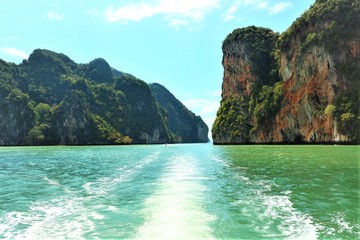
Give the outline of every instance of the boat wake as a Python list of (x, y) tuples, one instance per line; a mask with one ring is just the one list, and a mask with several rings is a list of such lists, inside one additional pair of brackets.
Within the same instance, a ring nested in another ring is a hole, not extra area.
[(206, 187), (200, 183), (203, 177), (199, 170), (194, 157), (185, 155), (180, 156), (172, 157), (165, 170), (165, 174), (160, 179), (153, 194), (145, 200), (142, 214), (145, 219), (145, 224), (139, 228), (136, 237), (138, 239), (212, 239), (212, 231), (208, 223), (216, 219), (206, 211), (203, 205), (203, 198)]

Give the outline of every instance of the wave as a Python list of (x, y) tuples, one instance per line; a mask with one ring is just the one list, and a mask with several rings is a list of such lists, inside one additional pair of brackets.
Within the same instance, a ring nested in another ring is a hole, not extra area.
[(50, 185), (57, 186), (61, 186), (61, 185), (58, 181), (53, 179), (50, 179), (47, 177), (42, 178)]
[(147, 165), (148, 165), (155, 160), (159, 158), (160, 153), (159, 151), (147, 156), (146, 156), (139, 160), (133, 163), (128, 165), (122, 166), (116, 169), (116, 173), (112, 176), (99, 178), (96, 182), (88, 182), (83, 185), (83, 187), (87, 193), (86, 194), (99, 196), (106, 195), (110, 192), (114, 190), (114, 189), (119, 183), (131, 181), (132, 178), (141, 172), (142, 168)]
[(51, 186), (64, 187), (65, 191), (61, 192), (62, 196), (54, 196), (54, 198), (47, 200), (39, 200), (32, 203), (27, 211), (12, 211), (0, 216), (0, 237), (7, 239), (37, 239), (60, 238), (83, 239), (88, 237), (92, 238), (97, 235), (96, 230), (97, 224), (105, 219), (103, 212), (110, 212), (116, 215), (120, 211), (118, 207), (110, 204), (96, 204), (110, 198), (109, 197), (118, 184), (125, 182), (131, 181), (137, 174), (141, 174), (141, 170), (159, 157), (160, 152), (155, 152), (129, 164), (115, 169), (115, 173), (108, 177), (99, 177), (96, 181), (83, 184), (83, 191), (71, 191), (63, 186), (59, 181), (47, 177), (42, 178)]
[(204, 198), (203, 200), (204, 193), (207, 189), (201, 182), (204, 178), (196, 164), (196, 159), (190, 156), (183, 155), (181, 156), (172, 156), (169, 161), (163, 175), (159, 180), (153, 194), (144, 201), (142, 213), (145, 219), (145, 224), (139, 227), (135, 239), (212, 239), (212, 230), (209, 225), (209, 222), (214, 221), (215, 217), (209, 214), (203, 206)]
[(81, 239), (85, 232), (93, 231), (95, 229), (95, 225), (88, 215), (88, 210), (82, 205), (82, 199), (76, 199), (69, 197), (61, 197), (61, 198), (48, 201), (40, 201), (33, 204), (27, 212), (10, 212), (1, 217), (0, 222), (0, 235), (10, 239), (45, 239), (50, 237), (53, 238), (68, 238)]

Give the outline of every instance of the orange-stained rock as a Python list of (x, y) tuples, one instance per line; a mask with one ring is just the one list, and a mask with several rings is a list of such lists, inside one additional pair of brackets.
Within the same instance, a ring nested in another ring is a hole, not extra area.
[[(277, 71), (283, 86), (282, 90), (283, 98), (279, 107), (263, 114), (259, 105), (272, 103), (264, 101), (261, 91), (261, 86), (268, 85), (274, 89), (275, 83), (266, 79), (270, 72), (259, 59), (254, 59), (253, 55), (262, 50), (245, 36), (233, 37), (234, 33), (248, 34), (247, 28), (236, 30), (225, 39), (223, 46), (223, 58), (222, 62), (224, 69), (222, 89), (222, 102), (235, 96), (246, 100), (249, 104), (242, 106), (237, 114), (247, 120), (237, 128), (228, 119), (237, 119), (233, 112), (224, 113), (224, 109), (220, 109), (213, 128), (214, 144), (240, 143), (323, 143), (344, 142), (353, 143), (359, 141), (360, 118), (359, 114), (360, 46), (360, 3), (348, 0), (340, 1), (317, 1), (312, 7), (293, 23), (291, 27), (279, 36), (274, 49), (267, 49), (269, 56), (277, 60), (278, 66), (272, 66), (273, 70)], [(335, 113), (326, 114), (325, 109), (329, 106), (336, 106)], [(273, 106), (267, 105), (264, 107), (269, 109)], [(227, 105), (225, 109), (232, 109)], [(266, 63), (271, 64), (271, 60)]]

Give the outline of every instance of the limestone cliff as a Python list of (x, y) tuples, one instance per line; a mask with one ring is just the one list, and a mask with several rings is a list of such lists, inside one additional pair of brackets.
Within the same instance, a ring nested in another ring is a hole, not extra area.
[(98, 58), (87, 64), (77, 64), (65, 55), (48, 50), (36, 49), (28, 58), (18, 65), (0, 60), (0, 145), (56, 145), (61, 144), (70, 145), (97, 144), (172, 143), (171, 133), (159, 106), (146, 83), (129, 74), (121, 72), (111, 67), (104, 59)]
[(35, 124), (35, 117), (33, 112), (30, 106), (29, 99), (28, 95), (25, 94), (18, 90), (14, 89), (5, 97), (4, 101), (0, 103), (0, 145), (26, 145), (25, 138), (30, 130)]
[(275, 45), (278, 35), (269, 29), (251, 26), (246, 28), (238, 29), (227, 36), (222, 45), (223, 56), (222, 63), (224, 69), (224, 73), (222, 89), (222, 97), (224, 98), (237, 95), (246, 97), (250, 97), (252, 93), (260, 91), (261, 85), (270, 84), (278, 80), (278, 76), (274, 70), (276, 63), (272, 55), (272, 51)]
[[(259, 40), (259, 35), (248, 31), (254, 27), (236, 30), (226, 38), (223, 44), (223, 58), (224, 72), (222, 102), (212, 132), (215, 143), (223, 144), (230, 143), (330, 143), (334, 142), (353, 143), (359, 142), (359, 118), (360, 30), (360, 3), (356, 1), (345, 0), (341, 1), (331, 0), (327, 1), (317, 1), (312, 7), (293, 23), (289, 29), (278, 37), (274, 46), (265, 50), (276, 63), (271, 60), (267, 62), (269, 68), (264, 67), (263, 61), (249, 57), (263, 48), (253, 44), (254, 34)], [(278, 72), (279, 79), (265, 77), (269, 73)], [(262, 75), (253, 69), (263, 69)], [(262, 31), (261, 37), (266, 35), (266, 31)], [(234, 39), (233, 34), (239, 34)], [(261, 85), (256, 88), (256, 82)]]
[[(267, 119), (273, 110), (271, 109), (260, 109), (258, 104), (259, 96), (268, 94), (262, 92), (264, 86), (270, 86), (279, 81), (277, 73), (277, 65), (273, 56), (273, 52), (278, 35), (269, 29), (251, 26), (246, 28), (238, 29), (227, 36), (223, 43), (223, 61), (224, 73), (222, 89), (222, 99), (212, 131), (214, 143), (245, 143), (253, 141), (254, 130), (257, 129), (260, 121), (264, 124), (263, 119)], [(254, 118), (255, 113), (259, 116), (258, 121)]]
[(51, 140), (54, 144), (67, 145), (72, 145), (105, 144), (124, 143), (131, 140), (123, 136), (99, 116), (92, 113), (85, 99), (85, 95), (81, 91), (72, 90), (67, 92), (64, 99), (54, 111), (50, 126)]
[[(133, 136), (137, 136), (133, 139), (138, 143), (169, 143), (171, 141), (167, 127), (149, 87), (145, 82), (135, 78), (130, 75), (124, 76), (120, 81), (116, 81), (115, 85), (115, 89), (118, 89), (124, 92), (127, 100), (131, 105), (132, 111), (128, 113), (129, 115), (125, 124), (125, 128), (123, 132), (128, 135)], [(154, 114), (155, 111), (158, 114)]]
[(171, 133), (171, 137), (173, 142), (182, 142), (186, 143), (197, 142), (208, 142), (208, 127), (203, 121), (200, 116), (197, 116), (189, 110), (170, 92), (163, 86), (157, 83), (154, 83), (149, 85), (152, 93), (156, 100), (159, 104), (163, 110), (162, 113), (166, 122)]
[(278, 141), (294, 141), (298, 140), (308, 142), (354, 142), (359, 141), (359, 99), (360, 47), (360, 3), (355, 1), (318, 1), (285, 32), (279, 42), (280, 74), (284, 83), (285, 102), (275, 120), (274, 139)]
[(14, 86), (16, 82), (12, 81), (14, 72), (13, 70), (14, 64), (7, 63), (1, 60), (0, 61), (0, 145), (25, 145), (25, 138), (30, 129), (35, 125), (35, 117), (31, 107), (29, 96), (18, 89)]

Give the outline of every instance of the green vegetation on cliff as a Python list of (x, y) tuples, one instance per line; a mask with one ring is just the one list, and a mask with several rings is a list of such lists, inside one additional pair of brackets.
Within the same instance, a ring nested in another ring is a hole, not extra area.
[[(311, 7), (298, 18), (292, 24), (286, 31), (281, 34), (278, 43), (278, 48), (281, 50), (285, 50), (289, 49), (295, 40), (302, 42), (302, 49), (304, 50), (310, 46), (319, 44), (324, 45), (329, 52), (339, 51), (339, 44), (342, 45), (343, 39), (348, 39), (352, 37), (354, 33), (354, 27), (358, 26), (360, 19), (360, 2), (352, 0), (317, 0)], [(303, 31), (308, 28), (311, 31)]]
[[(278, 35), (269, 29), (265, 28), (251, 26), (246, 28), (237, 29), (227, 36), (223, 43), (223, 50), (224, 54), (228, 54), (228, 48), (235, 50), (230, 50), (232, 54), (236, 54), (237, 49), (242, 49), (244, 56), (239, 56), (239, 58), (249, 58), (248, 62), (251, 66), (252, 76), (255, 76), (255, 80), (245, 79), (252, 87), (249, 96), (238, 89), (238, 95), (226, 97), (222, 100), (212, 129), (212, 133), (214, 141), (233, 143), (246, 142), (250, 141), (250, 133), (257, 129), (259, 125), (263, 124), (265, 120), (274, 118), (280, 107), (281, 102), (283, 98), (282, 83), (279, 83), (278, 68), (278, 64), (274, 57), (275, 46)], [(255, 121), (252, 121), (253, 117)]]
[(244, 46), (247, 56), (249, 56), (250, 62), (257, 63), (251, 66), (252, 74), (257, 76), (258, 78), (254, 85), (252, 90), (255, 94), (259, 92), (262, 86), (266, 84), (271, 85), (278, 81), (279, 81), (278, 70), (278, 66), (274, 58), (274, 47), (279, 35), (271, 30), (266, 28), (252, 26), (244, 28), (236, 29), (226, 37), (223, 43), (222, 47), (224, 52), (226, 51), (225, 49), (235, 42)]
[(222, 101), (212, 131), (214, 142), (219, 143), (320, 142), (337, 142), (360, 143), (360, 84), (359, 80), (360, 72), (360, 2), (351, 0), (318, 0), (303, 14), (282, 34), (273, 33), (270, 29), (252, 26), (235, 30), (225, 38), (222, 46), (224, 57), (223, 56), (224, 73)]
[(283, 84), (282, 82), (278, 82), (273, 86), (264, 85), (261, 90), (258, 96), (257, 97), (256, 104), (254, 110), (254, 115), (257, 121), (257, 124), (264, 124), (265, 121), (269, 119), (273, 119), (276, 115), (280, 109), (283, 98)]
[[(144, 141), (148, 138), (152, 138), (150, 133), (146, 133), (147, 129), (154, 129), (156, 135), (162, 139), (162, 142), (171, 142), (169, 132), (155, 100), (151, 92), (149, 86), (145, 82), (134, 77), (130, 75), (125, 75), (122, 79), (115, 82), (115, 88), (124, 92), (128, 103), (130, 106), (131, 110), (129, 113), (128, 119), (131, 120), (125, 124), (127, 128), (131, 127), (131, 130), (124, 129), (127, 134), (135, 135), (140, 136), (140, 141)], [(155, 140), (146, 140), (151, 142)], [(154, 114), (155, 111), (158, 114)]]
[(200, 116), (197, 116), (189, 110), (170, 92), (163, 86), (156, 83), (154, 83), (149, 85), (152, 93), (156, 100), (159, 104), (162, 110), (162, 114), (164, 118), (168, 125), (170, 131), (171, 137), (173, 142), (208, 142), (208, 127), (203, 121)]
[(249, 142), (249, 133), (252, 127), (250, 124), (249, 107), (249, 101), (242, 96), (232, 96), (222, 100), (220, 107), (217, 113), (217, 116), (212, 128), (212, 132), (213, 138), (219, 141), (229, 143)]
[(359, 81), (355, 84), (349, 89), (341, 94), (335, 98), (334, 115), (335, 119), (339, 122), (339, 130), (340, 132), (349, 136), (353, 136), (351, 140), (360, 144), (360, 86)]
[(360, 84), (359, 80), (360, 72), (360, 55), (356, 49), (359, 44), (360, 32), (360, 2), (351, 0), (317, 0), (314, 4), (289, 27), (280, 37), (277, 43), (278, 51), (287, 52), (297, 42), (301, 43), (301, 49), (300, 53), (304, 55), (307, 51), (311, 51), (312, 47), (323, 47), (332, 57), (337, 74), (341, 77), (343, 88), (336, 87), (335, 92), (336, 96), (334, 100), (330, 105), (334, 106), (332, 116), (339, 124), (339, 132), (344, 135), (351, 136), (349, 141), (360, 142), (360, 121), (359, 117), (360, 95)]
[(37, 49), (30, 55), (29, 59), (18, 65), (0, 60), (0, 145), (43, 145), (64, 144), (68, 145), (89, 144), (118, 144), (141, 143), (160, 143), (171, 142), (168, 126), (163, 117), (164, 115), (146, 83), (129, 74), (123, 73), (114, 69), (103, 59), (99, 58), (92, 61), (88, 64), (77, 64), (65, 55), (46, 50)]

